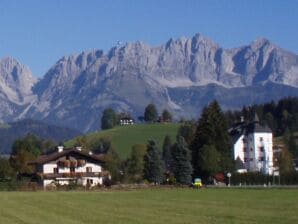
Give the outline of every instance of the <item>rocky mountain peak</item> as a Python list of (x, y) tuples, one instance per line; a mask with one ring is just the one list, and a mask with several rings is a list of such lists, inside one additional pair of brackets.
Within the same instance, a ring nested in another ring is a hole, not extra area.
[[(63, 57), (54, 64), (37, 84), (28, 77), (32, 76), (31, 71), (11, 57), (0, 60), (0, 103), (8, 107), (4, 110), (0, 110), (0, 120), (3, 116), (6, 120), (5, 114), (13, 114), (8, 118), (21, 116), (44, 120), (84, 131), (96, 130), (99, 126), (101, 113), (106, 107), (111, 107), (117, 110), (130, 113), (135, 116), (142, 114), (145, 107), (148, 103), (154, 102), (158, 108), (172, 110), (178, 116), (196, 116), (200, 106), (205, 105), (210, 99), (210, 95), (223, 97), (231, 91), (230, 101), (235, 101), (237, 92), (243, 88), (252, 89), (257, 86), (260, 94), (266, 92), (266, 99), (269, 99), (272, 94), (268, 88), (264, 90), (258, 86), (268, 83), (291, 86), (298, 89), (298, 56), (294, 54), (283, 50), (264, 38), (259, 38), (248, 45), (231, 49), (224, 49), (212, 40), (199, 33), (189, 38), (169, 39), (165, 44), (158, 46), (151, 46), (140, 41), (132, 43), (120, 44), (110, 49), (106, 54), (99, 50), (91, 50)], [(16, 109), (18, 105), (28, 101), (24, 100), (24, 96), (30, 95), (31, 88), (34, 84), (34, 97), (38, 97), (34, 104)], [(242, 105), (248, 102), (247, 91), (238, 103)], [(1, 101), (3, 95), (6, 101)], [(28, 80), (22, 80), (25, 76)]]
[(9, 56), (4, 58), (0, 60), (0, 92), (12, 101), (16, 103), (21, 104), (26, 102), (27, 97), (33, 95), (31, 90), (33, 86), (37, 81), (37, 80), (33, 75), (29, 68), (25, 66), (20, 63), (14, 58)]
[(269, 47), (267, 46), (272, 46), (273, 48), (273, 44), (267, 39), (262, 37), (260, 37), (258, 38), (252, 42), (250, 46), (251, 46), (252, 49), (257, 50), (265, 47), (265, 46)]

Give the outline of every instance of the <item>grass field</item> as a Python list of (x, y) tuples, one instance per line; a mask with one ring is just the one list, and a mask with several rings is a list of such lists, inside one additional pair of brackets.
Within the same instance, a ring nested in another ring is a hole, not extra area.
[(260, 223), (264, 224), (268, 223), (290, 224), (297, 223), (298, 219), (298, 190), (283, 190), (273, 189), (269, 190), (210, 189), (197, 190), (189, 189), (153, 189), (147, 190), (123, 191), (91, 192), (0, 192), (0, 223), (7, 224), (27, 223), (34, 224), (50, 223), (61, 224), (98, 223), (137, 223), (144, 224), (149, 223), (156, 224), (160, 223), (179, 224), (183, 223), (187, 224), (202, 223), (225, 223), (229, 224), (234, 223)]
[[(147, 144), (148, 140), (152, 139), (157, 141), (160, 147), (162, 146), (163, 140), (166, 135), (170, 135), (175, 142), (176, 135), (180, 124), (138, 124), (140, 125), (124, 126), (118, 126), (112, 129), (92, 133), (86, 136), (88, 141), (93, 141), (100, 138), (106, 137), (110, 138), (114, 147), (118, 152), (121, 158), (126, 158), (130, 153), (132, 146), (136, 144)], [(66, 146), (69, 147), (73, 146), (76, 141), (72, 140), (65, 143)]]

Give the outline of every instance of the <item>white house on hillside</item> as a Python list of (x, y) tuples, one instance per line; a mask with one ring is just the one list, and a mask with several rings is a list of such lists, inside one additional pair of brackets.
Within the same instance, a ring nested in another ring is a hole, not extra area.
[(273, 137), (272, 132), (269, 127), (265, 126), (261, 126), (256, 114), (253, 122), (247, 123), (242, 121), (235, 125), (230, 131), (233, 140), (233, 144), (234, 160), (236, 160), (237, 168), (238, 172), (254, 172), (259, 171), (263, 173), (272, 175), (274, 171), (273, 160)]
[(36, 166), (36, 173), (40, 180), (42, 185), (45, 187), (56, 184), (63, 185), (67, 185), (71, 183), (76, 183), (85, 186), (90, 186), (102, 185), (104, 176), (108, 176), (108, 172), (104, 172), (102, 167), (103, 159), (101, 155), (96, 155), (82, 151), (81, 147), (78, 147), (70, 149), (65, 149), (61, 146), (59, 146), (58, 151), (48, 155), (43, 155), (37, 158), (38, 159), (30, 164)]

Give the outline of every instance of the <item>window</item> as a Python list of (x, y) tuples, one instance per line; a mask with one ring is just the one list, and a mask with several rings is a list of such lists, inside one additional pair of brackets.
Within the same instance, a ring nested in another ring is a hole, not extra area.
[(249, 160), (246, 158), (244, 158), (244, 162), (247, 162)]
[(264, 152), (264, 146), (261, 146), (260, 148), (259, 146), (260, 152)]
[(243, 143), (246, 143), (247, 142), (246, 138), (244, 138), (242, 139)]
[(260, 137), (259, 140), (262, 141), (263, 141), (263, 137)]
[(75, 172), (75, 167), (70, 167), (70, 172)]
[(245, 147), (243, 147), (243, 152), (246, 152), (247, 150), (247, 148)]
[(253, 148), (250, 148), (250, 151), (253, 151)]
[(250, 158), (251, 163), (253, 160), (253, 158)]
[(87, 173), (91, 173), (92, 171), (92, 167), (86, 167), (86, 171)]
[(58, 174), (58, 168), (56, 167), (57, 168), (53, 168), (53, 172), (54, 174)]
[(259, 161), (264, 161), (264, 157), (259, 157)]

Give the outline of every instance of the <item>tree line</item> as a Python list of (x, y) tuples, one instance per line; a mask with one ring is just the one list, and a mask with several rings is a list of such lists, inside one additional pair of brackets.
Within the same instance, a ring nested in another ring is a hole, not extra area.
[[(141, 121), (144, 121), (148, 123), (163, 122), (171, 122), (172, 120), (172, 114), (166, 109), (162, 110), (161, 116), (159, 116), (158, 111), (155, 105), (151, 103), (146, 106), (146, 107), (144, 111), (144, 115), (137, 118)], [(132, 118), (132, 116), (128, 113), (117, 113), (114, 109), (110, 108), (106, 108), (103, 112), (101, 119), (101, 129), (103, 130), (110, 129), (120, 124), (120, 119), (123, 117), (127, 117)]]

